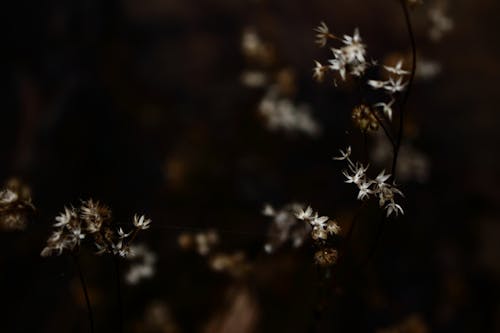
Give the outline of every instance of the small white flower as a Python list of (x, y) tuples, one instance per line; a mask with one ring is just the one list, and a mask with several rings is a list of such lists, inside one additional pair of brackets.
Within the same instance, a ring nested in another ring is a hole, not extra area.
[(391, 201), (386, 207), (387, 212), (386, 215), (388, 218), (393, 212), (395, 216), (398, 216), (399, 213), (404, 214), (402, 207), (394, 202), (395, 201)]
[(320, 62), (316, 61), (315, 62), (315, 66), (313, 70), (313, 78), (318, 81), (320, 82), (324, 79), (324, 75), (326, 67), (327, 66), (323, 66)]
[(326, 44), (329, 37), (331, 36), (328, 26), (322, 21), (319, 26), (314, 29), (314, 30), (317, 34), (316, 35), (316, 42), (320, 47), (324, 47)]
[(331, 220), (327, 222), (326, 227), (326, 231), (331, 234), (337, 235), (340, 233), (341, 229), (339, 225), (333, 220)]
[(320, 216), (319, 218), (317, 212), (314, 217), (309, 221), (312, 226), (318, 227), (322, 227), (325, 223), (325, 222), (329, 220), (329, 217), (325, 216)]
[(347, 60), (344, 55), (343, 51), (340, 49), (331, 48), (332, 53), (333, 53), (335, 58), (333, 59), (329, 59), (328, 62), (330, 63), (329, 68), (333, 71), (338, 71), (342, 79), (345, 80), (346, 78), (346, 72)]
[(308, 206), (305, 211), (301, 208), (299, 210), (295, 215), (298, 219), (303, 220), (309, 220), (313, 218), (313, 211), (311, 207), (309, 206)]
[(372, 88), (376, 89), (380, 89), (385, 87), (386, 83), (385, 81), (374, 80), (370, 80), (367, 82)]
[(69, 209), (66, 207), (64, 207), (64, 213), (61, 213), (54, 219), (58, 222), (52, 225), (55, 227), (61, 227), (67, 225), (72, 219), (76, 217), (76, 214), (74, 210), (73, 209)]
[(346, 35), (344, 36), (343, 41), (345, 45), (342, 49), (344, 56), (349, 64), (352, 64), (356, 62), (361, 63), (365, 63), (365, 58), (366, 50), (365, 45), (361, 43), (361, 38), (359, 34), (359, 29), (356, 27), (353, 37)]
[(151, 221), (150, 219), (146, 219), (144, 215), (142, 215), (139, 217), (136, 215), (134, 215), (134, 220), (133, 222), (134, 226), (138, 228), (138, 229), (145, 230), (149, 228), (151, 223)]
[(0, 191), (0, 203), (3, 204), (8, 204), (13, 202), (17, 200), (18, 198), (18, 197), (17, 193), (14, 192), (9, 189), (5, 189), (5, 190)]
[(332, 158), (335, 160), (344, 160), (349, 159), (349, 158), (351, 154), (351, 146), (348, 146), (345, 152), (340, 149), (339, 151), (341, 155), (342, 156), (334, 157)]
[(398, 75), (406, 75), (410, 74), (410, 72), (402, 69), (402, 65), (403, 63), (401, 59), (394, 67), (390, 66), (384, 66), (385, 69), (390, 73), (392, 73)]
[(392, 77), (386, 83), (384, 86), (384, 89), (390, 93), (392, 94), (398, 92), (404, 91), (405, 88), (407, 84), (407, 82), (402, 83), (403, 78), (401, 77), (398, 78), (396, 82)]
[(370, 188), (370, 187), (373, 183), (370, 181), (364, 181), (356, 185), (358, 185), (359, 192), (357, 198), (359, 200), (364, 200), (365, 198), (369, 198), (369, 195), (374, 193)]
[(388, 120), (392, 120), (392, 113), (393, 115), (392, 105), (394, 104), (395, 100), (396, 99), (390, 99), (392, 100), (388, 103), (382, 103), (384, 102), (374, 104), (373, 106), (376, 108), (378, 108), (378, 107), (382, 108), (382, 112), (390, 119)]
[(354, 173), (350, 176), (347, 171), (343, 171), (344, 176), (347, 178), (346, 183), (351, 183), (360, 184), (363, 179), (365, 178), (365, 174), (368, 169), (368, 166), (364, 167), (361, 163), (357, 163), (353, 168), (353, 166), (349, 166), (351, 171)]
[(132, 233), (132, 231), (128, 233), (125, 233), (121, 227), (119, 227), (118, 231), (118, 235), (120, 239), (123, 239), (129, 237)]
[(391, 174), (385, 174), (385, 170), (382, 170), (376, 178), (375, 181), (379, 186), (382, 184), (384, 184), (391, 176)]

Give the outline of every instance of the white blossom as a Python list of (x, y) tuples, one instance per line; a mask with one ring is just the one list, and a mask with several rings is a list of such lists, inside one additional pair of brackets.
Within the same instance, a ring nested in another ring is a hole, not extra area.
[(139, 216), (135, 215), (134, 214), (134, 218), (133, 222), (134, 226), (138, 228), (138, 229), (145, 230), (149, 228), (151, 223), (151, 221), (150, 219), (146, 219), (144, 215)]

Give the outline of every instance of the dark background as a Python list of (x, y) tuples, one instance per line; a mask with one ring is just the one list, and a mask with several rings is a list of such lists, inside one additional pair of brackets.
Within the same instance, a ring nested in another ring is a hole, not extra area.
[[(241, 1), (217, 0), (35, 1), (19, 0), (2, 3), (4, 15), (0, 134), (0, 178), (19, 177), (31, 187), (37, 212), (26, 231), (0, 233), (0, 301), (2, 305), (1, 332), (87, 332), (86, 317), (72, 261), (68, 257), (39, 258), (54, 217), (65, 206), (91, 196), (111, 206), (116, 219), (128, 221), (135, 212), (151, 216), (154, 228), (140, 236), (159, 256), (155, 278), (125, 290), (126, 331), (139, 333), (145, 306), (154, 299), (168, 304), (181, 332), (203, 331), (206, 322), (224, 308), (223, 296), (228, 287), (242, 284), (251, 290), (259, 312), (256, 332), (308, 332), (317, 294), (310, 250), (283, 250), (271, 258), (261, 253), (269, 220), (259, 214), (263, 203), (307, 202), (328, 216), (347, 214), (357, 207), (353, 190), (344, 183), (338, 167), (331, 159), (342, 146), (362, 140), (349, 121), (349, 111), (355, 102), (350, 92), (311, 80), (313, 60), (326, 55), (314, 45), (313, 27), (324, 19), (335, 32), (350, 34), (357, 25), (372, 57), (380, 59), (392, 52), (408, 52), (409, 45), (398, 1)], [(498, 149), (499, 137), (498, 93), (499, 49), (495, 33), (500, 5), (494, 1), (454, 1), (448, 10), (456, 26), (439, 44), (427, 41), (426, 6), (414, 10), (417, 45), (423, 55), (439, 61), (444, 69), (436, 79), (415, 84), (407, 110), (415, 144), (431, 161), (430, 177), (425, 185), (409, 181), (401, 186), (406, 195), (404, 217), (389, 223), (372, 260), (364, 261), (374, 236), (376, 210), (370, 211), (355, 232), (352, 264), (342, 265), (332, 300), (320, 326), (326, 332), (374, 332), (416, 314), (429, 332), (500, 332), (500, 245)], [(238, 78), (247, 65), (240, 49), (241, 32), (250, 24), (278, 49), (280, 64), (295, 69), (298, 89), (295, 99), (310, 103), (324, 130), (318, 139), (267, 131), (255, 110), (263, 91), (242, 86)], [(182, 230), (219, 229), (223, 248), (245, 250), (255, 266), (255, 277), (242, 282), (208, 271), (205, 259), (178, 251), (176, 238)], [(109, 258), (85, 254), (83, 259), (99, 331), (113, 331), (115, 318), (112, 270)]]

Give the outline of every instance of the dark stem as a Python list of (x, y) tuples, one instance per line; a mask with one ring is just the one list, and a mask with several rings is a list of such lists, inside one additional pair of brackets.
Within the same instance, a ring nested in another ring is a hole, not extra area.
[(79, 259), (77, 254), (73, 254), (73, 258), (77, 269), (81, 285), (85, 298), (87, 308), (89, 323), (90, 328), (90, 332), (93, 333), (95, 332), (94, 327), (94, 323), (92, 310), (89, 296), (87, 288), (82, 270), (80, 264)]
[(119, 333), (123, 333), (123, 318), (124, 320), (123, 311), (123, 302), (121, 286), (121, 273), (120, 266), (119, 257), (113, 254), (113, 258), (115, 270), (115, 274), (116, 280), (115, 279), (117, 296), (118, 306), (118, 320), (119, 318), (118, 331)]
[[(412, 54), (412, 67), (408, 83), (408, 87), (406, 92), (403, 96), (400, 106), (399, 128), (393, 152), (393, 158), (391, 172), (393, 181), (396, 179), (397, 165), (398, 156), (404, 132), (404, 110), (408, 100), (414, 80), (416, 68), (416, 46), (415, 39), (411, 22), (407, 5), (406, 4), (406, 0), (400, 0), (400, 3), (403, 10), (408, 33), (411, 44)], [(372, 258), (385, 231), (386, 217), (382, 216), (380, 220), (377, 233), (376, 238), (369, 252), (366, 262), (369, 262)]]
[(404, 132), (404, 113), (407, 102), (410, 94), (414, 79), (416, 70), (416, 45), (415, 38), (408, 9), (407, 5), (405, 0), (400, 0), (401, 7), (404, 13), (405, 20), (408, 33), (411, 44), (412, 54), (412, 66), (409, 80), (407, 89), (404, 95), (400, 105), (399, 129), (394, 150), (391, 173), (395, 181), (396, 176), (397, 166), (397, 161), (402, 139)]

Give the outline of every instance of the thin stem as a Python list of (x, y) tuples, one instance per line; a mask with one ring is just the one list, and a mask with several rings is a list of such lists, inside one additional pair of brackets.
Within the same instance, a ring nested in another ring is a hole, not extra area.
[(124, 320), (123, 311), (123, 302), (121, 286), (121, 272), (120, 268), (119, 257), (115, 255), (113, 255), (113, 260), (115, 269), (115, 273), (116, 281), (115, 279), (117, 296), (118, 306), (118, 317), (119, 321), (118, 326), (119, 330), (118, 331), (119, 333), (123, 333), (123, 318)]
[(397, 161), (404, 132), (404, 113), (407, 102), (410, 94), (414, 79), (416, 70), (416, 45), (415, 38), (408, 9), (407, 5), (405, 0), (400, 0), (400, 2), (404, 15), (408, 33), (411, 44), (412, 54), (412, 66), (410, 75), (408, 83), (408, 87), (406, 92), (403, 97), (400, 106), (399, 129), (394, 150), (392, 165), (392, 169), (391, 173), (394, 180), (396, 177), (397, 165)]
[[(400, 111), (398, 135), (394, 146), (392, 166), (391, 173), (394, 181), (396, 178), (398, 156), (404, 132), (404, 111), (410, 94), (414, 79), (416, 70), (416, 44), (406, 0), (400, 0), (400, 2), (404, 15), (408, 33), (411, 44), (412, 54), (412, 66), (408, 84), (408, 88), (400, 104)], [(369, 262), (373, 256), (384, 233), (386, 222), (385, 224), (386, 217), (382, 216), (380, 220), (376, 238), (374, 243), (368, 255), (366, 262)]]
[(95, 333), (94, 327), (94, 323), (92, 310), (89, 296), (87, 288), (82, 270), (80, 264), (79, 259), (77, 254), (73, 254), (73, 258), (77, 269), (81, 285), (84, 295), (86, 303), (88, 315), (90, 330), (91, 333)]

